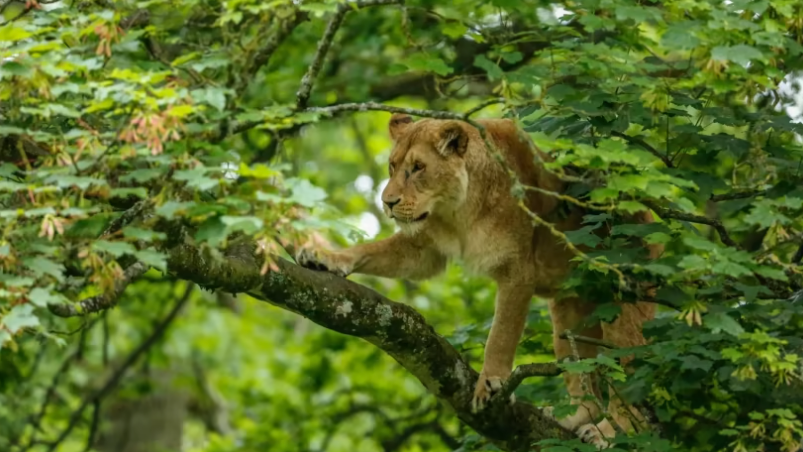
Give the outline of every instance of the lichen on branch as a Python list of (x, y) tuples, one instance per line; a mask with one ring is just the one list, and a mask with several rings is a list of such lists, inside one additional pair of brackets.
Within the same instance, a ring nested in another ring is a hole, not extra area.
[(366, 287), (328, 273), (305, 269), (278, 257), (273, 258), (277, 269), (261, 276), (252, 249), (243, 243), (237, 254), (231, 251), (215, 256), (186, 243), (172, 248), (168, 261), (168, 271), (174, 275), (201, 285), (235, 293), (244, 292), (253, 297), (305, 317), (317, 324), (334, 331), (363, 339), (386, 352), (417, 378), (438, 399), (453, 409), (461, 420), (481, 434), (491, 439), (502, 449), (512, 451), (529, 450), (531, 443), (550, 438), (572, 439), (574, 435), (542, 415), (540, 410), (531, 404), (520, 402), (511, 405), (504, 401), (497, 401), (475, 415), (471, 410), (471, 397), (479, 374), (463, 359), (460, 353), (430, 326), (421, 314), (411, 307), (391, 300)]

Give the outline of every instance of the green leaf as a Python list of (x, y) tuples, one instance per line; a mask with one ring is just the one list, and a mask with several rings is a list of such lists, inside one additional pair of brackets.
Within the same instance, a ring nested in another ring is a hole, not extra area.
[(206, 88), (193, 90), (190, 94), (196, 102), (201, 102), (206, 103), (214, 107), (219, 111), (224, 111), (226, 106), (226, 96), (227, 90), (216, 87), (208, 87)]
[(219, 246), (226, 237), (226, 225), (221, 220), (220, 216), (213, 216), (204, 221), (199, 227), (195, 235), (195, 239), (200, 242), (207, 242), (210, 246), (215, 247)]
[(702, 359), (695, 355), (687, 355), (681, 359), (682, 363), (681, 370), (701, 370), (707, 372), (712, 368), (713, 362), (709, 360)]
[(712, 271), (726, 275), (736, 278), (753, 274), (749, 269), (741, 265), (731, 261), (724, 260), (716, 263), (712, 266)]
[(745, 332), (744, 328), (733, 318), (723, 312), (722, 312), (708, 314), (703, 317), (703, 324), (713, 330), (714, 333), (718, 333), (719, 331), (723, 331), (729, 334), (737, 337), (741, 334)]
[(565, 234), (572, 244), (587, 246), (593, 248), (600, 244), (603, 241), (596, 235), (592, 233), (601, 225), (599, 223), (586, 226), (574, 231), (566, 231)]
[(50, 289), (37, 287), (31, 290), (27, 296), (30, 302), (36, 306), (41, 307), (46, 307), (50, 304), (56, 304), (69, 303), (68, 299), (59, 293), (55, 293)]
[(761, 202), (756, 204), (752, 210), (745, 216), (744, 220), (749, 223), (757, 225), (763, 228), (768, 228), (777, 223), (780, 224), (788, 224), (792, 220), (777, 211), (777, 209), (768, 202)]
[(163, 169), (157, 168), (148, 168), (146, 169), (137, 169), (126, 173), (120, 177), (120, 180), (127, 183), (130, 182), (142, 183), (162, 176), (167, 172)]
[(785, 282), (789, 280), (789, 279), (783, 270), (766, 266), (753, 266), (753, 271), (758, 274), (765, 277)]
[(481, 54), (475, 57), (474, 62), (474, 66), (478, 67), (485, 70), (488, 74), (488, 78), (492, 81), (496, 80), (500, 80), (504, 75), (504, 73), (500, 67), (495, 63), (491, 61), (486, 57)]
[(190, 208), (197, 204), (194, 202), (186, 202), (168, 201), (155, 209), (155, 213), (171, 221), (177, 214), (183, 214)]
[(133, 255), (138, 251), (129, 243), (117, 241), (98, 240), (92, 243), (91, 248), (96, 251), (108, 253), (115, 257), (120, 257), (126, 254)]
[(468, 32), (468, 28), (460, 22), (456, 21), (451, 21), (442, 23), (441, 28), (442, 32), (447, 36), (453, 39), (457, 39), (462, 37)]
[(134, 257), (139, 261), (151, 267), (153, 267), (163, 272), (167, 271), (167, 255), (158, 251), (149, 249), (133, 252)]
[(416, 53), (404, 59), (401, 63), (411, 70), (416, 70), (420, 71), (433, 72), (439, 75), (444, 76), (451, 74), (454, 70), (446, 64), (442, 59), (422, 53)]
[(743, 44), (739, 44), (734, 46), (722, 46), (714, 47), (711, 52), (712, 59), (720, 61), (730, 61), (742, 65), (746, 65), (752, 60), (763, 60), (763, 55), (757, 48)]
[(23, 261), (24, 265), (30, 269), (37, 278), (46, 275), (51, 276), (61, 283), (64, 279), (63, 270), (64, 272), (64, 266), (41, 256), (30, 258)]
[(311, 184), (308, 180), (304, 179), (291, 178), (286, 181), (287, 186), (291, 189), (291, 195), (287, 200), (290, 202), (296, 203), (302, 206), (310, 208), (327, 198), (327, 194), (326, 191)]
[(227, 228), (228, 232), (242, 231), (246, 234), (253, 234), (263, 229), (264, 223), (260, 218), (247, 216), (240, 217), (236, 216), (221, 216), (221, 221)]
[(149, 242), (156, 240), (162, 240), (166, 239), (166, 233), (142, 229), (132, 226), (128, 226), (122, 229), (123, 235), (126, 238), (135, 240), (139, 240)]
[(7, 314), (0, 319), (0, 324), (12, 334), (15, 334), (23, 328), (32, 327), (36, 327), (40, 325), (39, 319), (33, 314), (34, 308), (31, 304), (15, 305)]
[(13, 26), (6, 21), (0, 29), (0, 42), (14, 42), (22, 40), (32, 36), (32, 33), (29, 32), (21, 27)]

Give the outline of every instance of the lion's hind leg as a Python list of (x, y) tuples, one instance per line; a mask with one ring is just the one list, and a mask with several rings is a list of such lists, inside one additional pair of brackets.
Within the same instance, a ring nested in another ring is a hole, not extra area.
[[(585, 302), (577, 298), (565, 298), (558, 300), (550, 300), (549, 305), (550, 313), (553, 326), (553, 343), (556, 357), (559, 362), (563, 362), (566, 358), (575, 357), (580, 359), (596, 357), (599, 348), (595, 345), (577, 341), (572, 341), (559, 337), (567, 330), (571, 330), (573, 334), (598, 339), (602, 339), (602, 330), (599, 323), (582, 329), (577, 329), (595, 309), (595, 304)], [(578, 428), (594, 421), (601, 413), (598, 405), (599, 393), (595, 375), (581, 374), (574, 374), (565, 372), (563, 376), (572, 404), (578, 406), (574, 414), (560, 418), (554, 417), (552, 407), (548, 407), (543, 410), (545, 415), (553, 418), (565, 428), (577, 432)], [(595, 397), (598, 401), (588, 400), (589, 396)]]
[[(620, 303), (621, 312), (614, 322), (601, 324), (603, 340), (619, 348), (628, 348), (647, 344), (642, 329), (645, 322), (655, 317), (655, 305), (651, 303), (640, 302), (636, 303)], [(613, 387), (609, 385), (609, 393), (608, 414), (615, 424), (625, 432), (632, 432), (637, 428), (642, 429), (646, 421), (639, 411), (622, 400)], [(615, 438), (616, 430), (607, 418), (598, 423), (589, 423), (580, 427), (577, 432), (584, 441), (602, 447), (608, 447), (610, 439)], [(632, 355), (620, 358), (620, 363), (627, 372), (627, 366), (633, 359)]]

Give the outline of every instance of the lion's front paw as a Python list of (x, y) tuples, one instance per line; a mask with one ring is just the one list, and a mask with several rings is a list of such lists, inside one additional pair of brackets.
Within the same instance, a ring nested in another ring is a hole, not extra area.
[[(500, 377), (486, 377), (484, 373), (481, 373), (477, 383), (472, 401), (472, 411), (475, 413), (485, 408), (491, 398), (501, 390), (505, 380)], [(515, 403), (515, 395), (511, 394), (509, 399), (511, 404)]]
[(327, 271), (342, 277), (348, 276), (352, 271), (352, 267), (346, 258), (338, 254), (308, 247), (303, 247), (296, 254), (295, 260), (300, 266), (314, 270), (323, 271)]
[(609, 448), (611, 445), (606, 439), (602, 432), (595, 423), (590, 423), (582, 426), (577, 430), (577, 434), (583, 442), (594, 445), (599, 450)]

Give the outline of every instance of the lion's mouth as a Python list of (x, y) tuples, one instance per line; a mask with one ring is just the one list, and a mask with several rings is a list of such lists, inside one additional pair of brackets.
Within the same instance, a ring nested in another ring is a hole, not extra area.
[(429, 212), (425, 212), (419, 216), (412, 219), (403, 219), (398, 217), (394, 215), (392, 218), (402, 223), (406, 223), (408, 224), (413, 223), (420, 222), (424, 220), (429, 216)]

